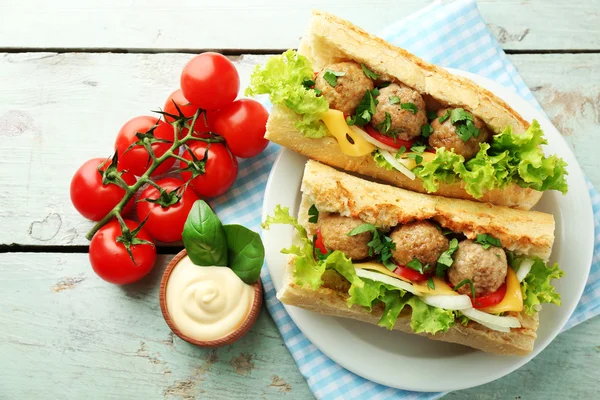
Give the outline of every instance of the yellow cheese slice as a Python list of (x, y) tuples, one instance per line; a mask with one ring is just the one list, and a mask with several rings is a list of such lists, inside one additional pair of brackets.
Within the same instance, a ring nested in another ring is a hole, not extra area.
[(365, 263), (354, 264), (355, 267), (358, 268), (379, 272), (385, 275), (402, 280), (409, 283), (413, 283), (411, 281), (394, 273), (386, 268), (383, 264), (374, 262), (363, 262)]
[(458, 295), (458, 293), (451, 288), (445, 281), (436, 277), (432, 277), (435, 289), (430, 289), (427, 284), (421, 285), (422, 284), (413, 283), (413, 286), (424, 294), (427, 295)]
[(354, 132), (346, 123), (343, 112), (338, 110), (329, 110), (329, 111), (321, 115), (321, 119), (328, 129), (332, 136), (336, 138), (342, 152), (347, 155), (352, 156), (363, 156), (371, 153), (377, 148)]
[[(397, 160), (407, 167), (407, 168), (411, 170), (417, 166), (416, 161), (413, 159), (409, 159), (408, 156), (410, 154), (416, 154), (418, 153), (410, 152), (406, 152), (401, 155)], [(436, 157), (436, 153), (426, 152), (422, 152), (424, 153), (420, 154), (423, 158), (423, 159), (419, 165), (421, 165), (431, 161)]]
[(436, 277), (433, 278), (435, 289), (430, 289), (426, 284), (422, 285), (411, 281), (394, 273), (386, 268), (383, 264), (374, 262), (363, 262), (365, 263), (354, 264), (355, 267), (378, 272), (388, 276), (402, 280), (409, 283), (412, 283), (413, 287), (424, 294), (453, 295), (459, 295), (444, 281)]
[(507, 274), (507, 290), (504, 299), (496, 305), (484, 308), (480, 308), (479, 310), (485, 312), (495, 314), (503, 312), (508, 312), (510, 311), (519, 312), (523, 310), (523, 301), (520, 283), (513, 269), (509, 267)]

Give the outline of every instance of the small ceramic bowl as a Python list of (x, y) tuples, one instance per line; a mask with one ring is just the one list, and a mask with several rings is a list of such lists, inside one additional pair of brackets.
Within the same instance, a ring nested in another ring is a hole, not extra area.
[(260, 279), (253, 285), (255, 290), (253, 303), (250, 311), (244, 322), (233, 332), (219, 339), (207, 341), (197, 340), (182, 333), (171, 319), (166, 302), (166, 290), (168, 281), (172, 271), (179, 261), (187, 255), (187, 251), (184, 249), (175, 256), (168, 265), (163, 274), (160, 285), (159, 292), (159, 298), (161, 310), (164, 318), (170, 329), (179, 337), (187, 342), (198, 346), (210, 348), (219, 347), (231, 344), (243, 337), (247, 333), (257, 320), (262, 306), (262, 287)]

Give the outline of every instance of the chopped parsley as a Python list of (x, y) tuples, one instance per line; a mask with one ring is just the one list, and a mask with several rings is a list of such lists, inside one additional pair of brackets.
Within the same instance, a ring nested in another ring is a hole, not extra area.
[(429, 124), (424, 124), (421, 128), (421, 133), (424, 138), (428, 138), (433, 132), (433, 129), (431, 125)]
[(427, 111), (427, 117), (429, 121), (434, 120), (437, 116), (437, 112), (435, 111)]
[(349, 232), (347, 236), (352, 236), (367, 232), (371, 232), (373, 236), (372, 240), (368, 243), (369, 251), (369, 256), (378, 256), (378, 258), (388, 270), (392, 271), (397, 267), (392, 261), (392, 250), (395, 250), (396, 246), (392, 239), (381, 232), (379, 230), (375, 225), (367, 223), (363, 223)]
[(475, 299), (475, 290), (474, 285), (471, 279), (464, 279), (464, 280), (460, 282), (453, 288), (455, 291), (466, 284), (468, 284), (470, 285), (472, 298)]
[(406, 148), (403, 144), (398, 150), (395, 155), (395, 158), (400, 158), (400, 156), (406, 152)]
[(413, 144), (410, 149), (411, 151), (416, 153), (421, 154), (425, 151), (426, 147), (425, 145), (421, 145)]
[(454, 237), (449, 243), (449, 248), (440, 255), (437, 261), (436, 272), (436, 277), (443, 278), (446, 270), (452, 266), (454, 260), (453, 260), (452, 256), (458, 248), (458, 240)]
[(415, 116), (418, 112), (418, 109), (416, 105), (414, 103), (408, 102), (406, 103), (401, 103), (400, 107), (401, 109), (411, 111)]
[(427, 281), (427, 287), (432, 290), (435, 290), (435, 284), (432, 277), (430, 277)]
[(420, 165), (423, 160), (423, 156), (422, 156), (418, 154), (410, 153), (412, 154), (407, 154), (407, 158), (409, 159), (413, 159), (418, 166), (419, 163)]
[(381, 132), (382, 133), (388, 133), (391, 127), (391, 122), (392, 124), (390, 113), (386, 111), (385, 113), (385, 117), (384, 121), (376, 126), (377, 131)]
[(311, 223), (316, 223), (318, 222), (319, 212), (315, 205), (314, 204), (309, 208), (308, 213), (309, 217), (308, 221)]
[(380, 89), (385, 88), (389, 86), (390, 86), (391, 82), (389, 81), (385, 81), (387, 82), (383, 82), (377, 87)]
[(362, 63), (361, 62), (361, 67), (366, 77), (367, 76), (369, 78), (374, 80), (379, 78), (379, 75), (375, 73), (369, 69)]
[(399, 104), (401, 101), (399, 97), (394, 95), (389, 97), (389, 103), (390, 105)]
[[(416, 271), (422, 274), (424, 273), (424, 268), (421, 262), (415, 257), (412, 260), (406, 264), (406, 268), (407, 267)], [(427, 268), (427, 267), (428, 266), (424, 267)]]
[(500, 239), (496, 238), (491, 235), (487, 234), (478, 234), (476, 238), (475, 243), (477, 243), (481, 245), (484, 249), (488, 249), (492, 246), (499, 247), (501, 247), (501, 243)]
[(373, 97), (376, 97), (380, 95), (380, 90), (379, 92), (378, 88), (375, 88), (371, 90), (371, 93)]
[(472, 137), (478, 138), (480, 131), (473, 123), (474, 119), (473, 115), (467, 111), (462, 108), (454, 108), (456, 109), (449, 110), (442, 116), (437, 119), (441, 123), (445, 122), (449, 118), (451, 123), (455, 126), (456, 132), (463, 142), (467, 141)]
[(366, 90), (364, 95), (360, 103), (357, 108), (355, 116), (350, 116), (346, 118), (346, 122), (350, 125), (364, 126), (371, 121), (371, 117), (375, 114), (376, 110), (376, 106), (378, 102), (373, 96), (371, 91)]
[(347, 73), (343, 72), (340, 72), (334, 71), (327, 69), (324, 74), (323, 78), (330, 86), (335, 87), (337, 86), (337, 78), (343, 76)]
[(310, 89), (314, 87), (315, 85), (315, 81), (310, 79), (305, 79), (302, 83), (302, 84), (306, 89)]

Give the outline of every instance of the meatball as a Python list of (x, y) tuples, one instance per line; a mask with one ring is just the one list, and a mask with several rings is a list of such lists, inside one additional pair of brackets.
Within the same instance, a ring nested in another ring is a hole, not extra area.
[[(328, 66), (319, 72), (315, 81), (315, 88), (321, 91), (321, 94), (326, 98), (329, 103), (330, 108), (342, 111), (345, 114), (354, 114), (357, 107), (364, 96), (366, 91), (374, 89), (374, 84), (372, 80), (365, 75), (360, 65), (354, 62), (340, 62)], [(337, 77), (337, 83), (335, 87), (331, 86), (323, 77), (327, 70), (346, 73)]]
[[(376, 107), (376, 112), (372, 117), (372, 123), (381, 133), (388, 134), (394, 134), (399, 138), (405, 140), (409, 140), (420, 135), (422, 126), (427, 123), (426, 110), (426, 105), (421, 95), (416, 91), (404, 85), (392, 84), (387, 87), (380, 89), (380, 93), (377, 99), (379, 103)], [(387, 132), (381, 128), (386, 118), (386, 112), (391, 116), (391, 124)], [(417, 108), (416, 115), (412, 110), (400, 108), (402, 103), (413, 103)]]
[[(458, 248), (454, 256), (454, 263), (448, 271), (448, 277), (453, 286), (455, 286), (465, 279), (470, 279), (473, 283), (475, 290), (475, 295), (480, 296), (495, 292), (505, 281), (507, 273), (507, 262), (506, 255), (503, 249), (498, 247), (493, 246), (486, 250), (481, 245), (476, 243), (471, 240), (465, 240), (459, 243)], [(471, 290), (470, 285), (463, 285), (458, 290), (459, 293), (471, 295)]]
[(363, 221), (359, 219), (347, 217), (343, 217), (339, 215), (328, 215), (319, 218), (319, 224), (324, 246), (329, 250), (340, 250), (348, 257), (354, 260), (366, 259), (369, 255), (369, 249), (367, 245), (372, 239), (372, 233), (366, 232), (352, 236), (348, 236), (349, 232), (363, 223)]
[(395, 262), (401, 265), (405, 265), (411, 261), (416, 257), (423, 265), (435, 266), (438, 258), (449, 246), (449, 241), (432, 223), (425, 221), (417, 221), (396, 227), (391, 233), (390, 237), (397, 247), (391, 254)]
[(461, 155), (467, 160), (475, 156), (480, 148), (479, 144), (487, 141), (491, 136), (483, 121), (477, 117), (473, 116), (473, 123), (476, 128), (480, 129), (480, 134), (476, 137), (472, 136), (465, 142), (456, 134), (456, 126), (452, 124), (450, 118), (446, 119), (442, 124), (438, 119), (451, 109), (445, 108), (437, 112), (437, 118), (433, 120), (431, 124), (433, 131), (429, 137), (428, 141), (430, 146), (437, 148), (445, 147), (447, 149), (452, 149), (457, 154)]

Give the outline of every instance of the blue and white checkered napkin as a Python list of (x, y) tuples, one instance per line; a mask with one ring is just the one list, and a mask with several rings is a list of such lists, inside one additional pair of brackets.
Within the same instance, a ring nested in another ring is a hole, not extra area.
[[(381, 34), (383, 38), (435, 64), (468, 71), (491, 79), (514, 90), (537, 107), (539, 106), (516, 70), (488, 30), (478, 10), (474, 0), (460, 0), (447, 4), (437, 2), (385, 29)], [(267, 307), (281, 333), (286, 344), (315, 396), (320, 399), (353, 398), (386, 399), (430, 399), (441, 397), (442, 393), (423, 393), (398, 390), (370, 382), (346, 370), (328, 358), (307, 339), (294, 323), (276, 297), (276, 293), (267, 268), (263, 268), (262, 275)], [(224, 223), (240, 223), (256, 230), (260, 229), (261, 207), (267, 177), (280, 147), (271, 144), (259, 158), (240, 161), (240, 176), (229, 197), (216, 200), (213, 205)], [(569, 328), (600, 313), (600, 196), (588, 181), (589, 190), (593, 202), (595, 221), (595, 250), (592, 269), (583, 297), (565, 328)]]

